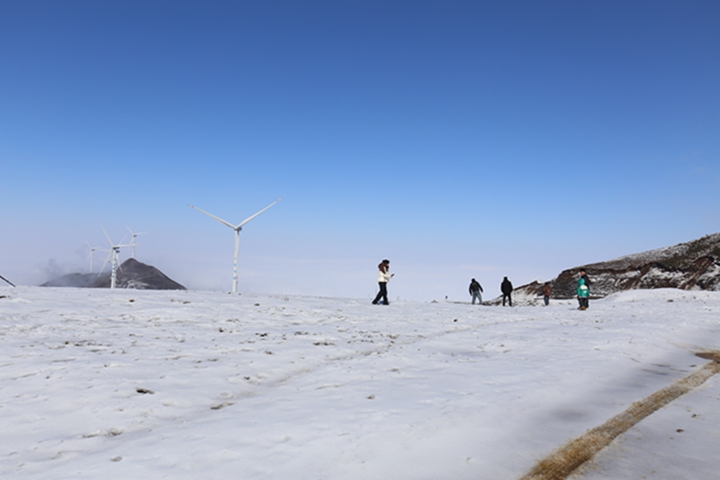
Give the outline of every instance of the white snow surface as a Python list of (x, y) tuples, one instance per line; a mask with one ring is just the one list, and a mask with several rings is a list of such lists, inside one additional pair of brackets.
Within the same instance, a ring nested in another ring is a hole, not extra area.
[[(720, 349), (720, 293), (673, 290), (635, 290), (591, 302), (589, 311), (578, 311), (572, 301), (553, 301), (550, 306), (492, 307), (453, 303), (398, 302), (376, 307), (367, 300), (268, 295), (234, 295), (216, 292), (0, 287), (0, 418), (0, 477), (31, 479), (221, 479), (517, 479), (553, 450), (708, 363), (694, 353)], [(614, 441), (572, 479), (716, 479), (720, 468), (720, 380), (716, 375), (701, 386), (651, 415)]]

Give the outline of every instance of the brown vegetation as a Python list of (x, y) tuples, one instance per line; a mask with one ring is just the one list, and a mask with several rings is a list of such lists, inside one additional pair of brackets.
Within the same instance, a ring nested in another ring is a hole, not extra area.
[(560, 480), (565, 479), (574, 471), (586, 462), (590, 460), (602, 449), (611, 443), (616, 437), (625, 432), (640, 421), (674, 400), (702, 384), (713, 375), (720, 371), (720, 352), (704, 352), (697, 355), (712, 361), (704, 366), (699, 370), (687, 376), (668, 387), (658, 391), (643, 400), (633, 403), (627, 410), (612, 418), (602, 425), (592, 429), (580, 437), (571, 441), (538, 463), (527, 475), (523, 476), (521, 480)]

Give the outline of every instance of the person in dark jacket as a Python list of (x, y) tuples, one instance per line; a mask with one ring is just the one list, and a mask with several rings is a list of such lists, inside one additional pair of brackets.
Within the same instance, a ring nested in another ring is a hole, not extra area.
[(469, 288), (469, 292), (472, 297), (472, 303), (474, 306), (476, 298), (479, 300), (479, 304), (482, 305), (482, 297), (481, 292), (483, 292), (483, 289), (479, 282), (478, 283), (474, 277), (471, 281)]
[(549, 300), (552, 293), (552, 288), (549, 282), (545, 282), (542, 292), (543, 292), (543, 297), (545, 306), (549, 306)]
[(509, 306), (512, 306), (512, 302), (511, 295), (513, 288), (512, 284), (507, 277), (503, 277), (505, 278), (501, 284), (501, 291), (503, 295), (503, 299), (502, 302), (505, 307), (506, 298), (509, 302)]

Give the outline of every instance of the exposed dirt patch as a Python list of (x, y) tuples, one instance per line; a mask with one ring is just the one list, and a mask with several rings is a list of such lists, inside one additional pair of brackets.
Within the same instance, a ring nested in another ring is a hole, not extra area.
[(695, 354), (699, 357), (717, 362), (720, 362), (720, 352), (716, 351), (710, 351), (708, 352), (703, 352)]
[(611, 441), (654, 412), (695, 388), (701, 385), (712, 376), (720, 371), (720, 352), (700, 352), (698, 356), (712, 361), (693, 373), (679, 380), (672, 385), (656, 392), (643, 400), (634, 403), (624, 412), (612, 418), (602, 425), (590, 430), (580, 437), (571, 441), (541, 461), (527, 474), (521, 480), (564, 480), (574, 471), (597, 454), (600, 450), (608, 445)]

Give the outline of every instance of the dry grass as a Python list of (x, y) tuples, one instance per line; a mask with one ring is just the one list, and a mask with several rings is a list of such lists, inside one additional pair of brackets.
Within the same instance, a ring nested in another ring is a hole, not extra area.
[(712, 361), (697, 371), (681, 379), (672, 385), (656, 392), (643, 400), (634, 403), (624, 412), (612, 418), (600, 426), (590, 430), (580, 437), (571, 441), (542, 460), (528, 473), (520, 480), (560, 480), (565, 479), (574, 471), (593, 457), (619, 435), (625, 432), (643, 419), (674, 400), (702, 384), (712, 376), (720, 371), (720, 352), (702, 352), (698, 356)]

